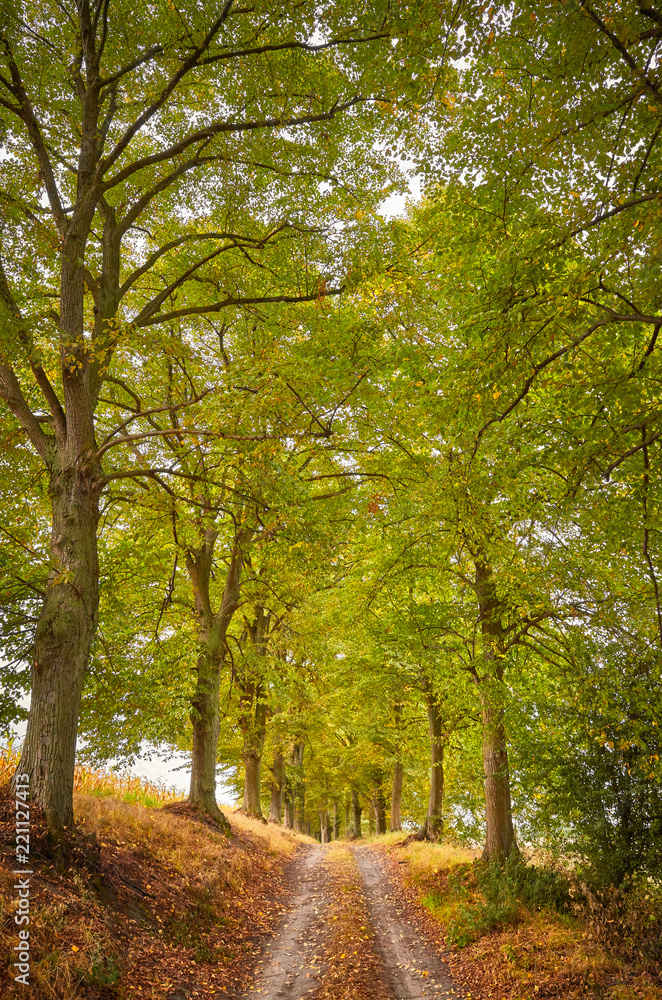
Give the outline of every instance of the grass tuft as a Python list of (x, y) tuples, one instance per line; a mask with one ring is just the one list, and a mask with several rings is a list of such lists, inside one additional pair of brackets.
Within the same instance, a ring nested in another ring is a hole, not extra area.
[[(108, 768), (93, 768), (80, 764), (75, 767), (74, 778), (74, 792), (102, 797), (112, 797), (130, 803), (137, 803), (150, 808), (159, 808), (182, 800), (184, 796), (175, 788), (166, 786), (163, 782), (152, 781), (126, 772), (118, 772)], [(6, 786), (17, 769), (20, 757), (20, 748), (11, 742), (0, 748), (0, 788)]]

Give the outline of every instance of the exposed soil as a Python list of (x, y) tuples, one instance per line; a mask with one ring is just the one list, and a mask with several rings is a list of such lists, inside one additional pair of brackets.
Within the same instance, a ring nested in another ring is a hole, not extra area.
[[(444, 962), (418, 934), (393, 892), (380, 855), (368, 847), (353, 847), (361, 878), (357, 874), (355, 885), (346, 866), (324, 864), (326, 852), (323, 848), (313, 848), (301, 853), (292, 873), (291, 894), (287, 915), (270, 943), (264, 948), (253, 987), (241, 996), (259, 995), (264, 1000), (301, 1000), (305, 997), (330, 995), (328, 986), (334, 996), (356, 996), (357, 1000), (370, 993), (388, 1000), (421, 1000), (425, 998), (459, 996)], [(343, 894), (345, 911), (348, 905), (357, 917), (353, 941), (347, 940), (346, 929), (342, 944), (334, 942), (339, 930), (338, 918), (345, 929), (352, 924), (343, 915)], [(369, 983), (363, 983), (365, 971), (369, 973)]]
[(249, 993), (269, 999), (299, 1000), (313, 991), (319, 983), (322, 970), (322, 945), (326, 911), (331, 902), (327, 876), (321, 861), (324, 853), (321, 847), (301, 850), (291, 876), (288, 912), (273, 938), (265, 946), (257, 967), (255, 982)]
[(393, 993), (396, 1000), (415, 1000), (426, 997), (445, 997), (457, 995), (456, 988), (448, 970), (443, 961), (421, 936), (409, 918), (400, 898), (395, 893), (384, 867), (381, 853), (366, 847), (356, 846), (354, 850), (364, 883), (370, 918), (375, 934), (374, 946), (381, 953)]

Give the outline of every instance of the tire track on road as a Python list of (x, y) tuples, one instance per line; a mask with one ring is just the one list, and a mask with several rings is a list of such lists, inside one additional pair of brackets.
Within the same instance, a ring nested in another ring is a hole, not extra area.
[(258, 962), (254, 983), (250, 990), (243, 993), (244, 997), (259, 997), (263, 1000), (303, 1000), (319, 985), (322, 971), (322, 938), (325, 925), (324, 913), (329, 903), (329, 894), (324, 866), (320, 864), (324, 853), (322, 848), (313, 847), (305, 852), (292, 874), (293, 892), (289, 906), (290, 912), (271, 941), (264, 946), (262, 958)]
[(395, 894), (379, 854), (367, 846), (354, 846), (354, 851), (364, 884), (370, 917), (375, 933), (375, 947), (380, 954), (387, 970), (394, 996), (398, 1000), (422, 1000), (426, 998), (441, 998), (460, 997), (465, 993), (454, 982), (445, 962), (419, 935), (409, 921), (405, 910)]

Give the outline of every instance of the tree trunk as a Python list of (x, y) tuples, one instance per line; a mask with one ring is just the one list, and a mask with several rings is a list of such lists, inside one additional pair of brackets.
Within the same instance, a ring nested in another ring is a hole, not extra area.
[(269, 816), (269, 821), (280, 825), (281, 821), (284, 778), (284, 760), (281, 750), (275, 754), (272, 770), (271, 794)]
[(444, 751), (445, 735), (443, 731), (443, 720), (434, 693), (429, 688), (426, 692), (431, 752), (430, 790), (428, 809), (423, 831), (427, 839), (437, 841), (443, 833)]
[(346, 799), (344, 807), (344, 835), (345, 839), (349, 839), (351, 835), (350, 822), (350, 800)]
[(285, 776), (284, 780), (283, 789), (284, 815), (284, 826), (288, 829), (294, 829), (294, 807), (291, 783), (289, 777)]
[(358, 839), (362, 837), (361, 826), (361, 819), (362, 809), (357, 791), (352, 789), (351, 797), (352, 799), (353, 823), (353, 836)]
[(517, 850), (513, 824), (507, 748), (503, 708), (496, 704), (496, 700), (488, 686), (481, 690), (483, 737), (483, 756), (485, 780), (486, 815), (486, 840), (483, 854), (483, 858), (504, 860), (513, 850)]
[[(390, 822), (390, 827), (391, 833), (402, 830), (401, 821), (401, 807), (403, 768), (400, 756), (400, 746), (396, 744), (395, 751), (396, 757), (393, 770), (393, 779), (391, 799)], [(394, 727), (396, 734), (396, 740), (399, 740), (403, 706), (401, 702), (397, 701), (394, 704)]]
[(266, 705), (259, 701), (260, 691), (252, 689), (255, 702), (252, 718), (243, 713), (240, 721), (240, 725), (244, 734), (244, 763), (245, 773), (243, 807), (243, 811), (246, 815), (261, 819), (263, 818), (261, 806), (261, 756), (264, 743), (266, 726)]
[(191, 701), (192, 710), (190, 715), (193, 731), (191, 778), (188, 801), (223, 825), (226, 821), (216, 803), (216, 774), (217, 752), (220, 722), (219, 714), (220, 678), (222, 656), (211, 657), (211, 664), (208, 657), (201, 653), (198, 659), (196, 689)]
[(501, 619), (502, 611), (495, 588), (491, 567), (484, 562), (476, 561), (475, 587), (481, 615), (483, 677), (476, 676), (482, 708), (483, 748), (486, 812), (486, 840), (483, 857), (502, 861), (517, 849), (513, 825), (505, 719), (503, 700), (503, 661), (505, 641)]
[(324, 844), (328, 843), (328, 813), (326, 809), (319, 811), (320, 821), (320, 835), (321, 843)]
[(100, 470), (87, 464), (51, 473), (49, 489), (52, 506), (52, 549), (53, 563), (35, 636), (30, 715), (18, 770), (30, 776), (30, 799), (44, 811), (47, 827), (53, 844), (62, 843), (65, 827), (73, 831), (73, 787), (78, 717), (89, 656), (96, 629), (99, 603), (97, 537)]
[(230, 829), (228, 822), (216, 804), (216, 769), (220, 719), (219, 715), (220, 677), (224, 661), (227, 630), (239, 603), (241, 575), (244, 557), (243, 546), (249, 542), (251, 533), (245, 529), (240, 530), (236, 536), (219, 609), (215, 614), (211, 607), (210, 584), (217, 531), (210, 525), (205, 528), (198, 548), (188, 548), (186, 555), (186, 565), (193, 592), (199, 650), (195, 691), (191, 700), (190, 716), (193, 732), (191, 778), (188, 801), (202, 812), (209, 815), (228, 833)]
[(402, 830), (401, 821), (401, 808), (402, 786), (403, 769), (402, 762), (398, 760), (394, 763), (392, 792), (391, 799), (390, 830), (393, 832)]
[(386, 805), (381, 784), (375, 788), (373, 799), (374, 803), (374, 809), (376, 832), (378, 836), (386, 833)]
[(243, 811), (246, 815), (262, 819), (261, 800), (261, 760), (259, 754), (251, 747), (244, 755), (245, 780), (244, 785)]
[(304, 744), (303, 740), (298, 740), (294, 745), (292, 751), (292, 764), (295, 769), (296, 777), (292, 780), (294, 811), (294, 827), (297, 832), (305, 832), (305, 786), (303, 773)]
[(373, 795), (368, 802), (368, 835), (372, 836), (374, 832), (374, 792)]
[[(262, 680), (262, 668), (250, 668), (237, 679), (241, 689), (239, 725), (244, 739), (244, 753), (245, 776), (243, 810), (247, 815), (262, 819), (260, 770), (262, 753), (266, 734), (267, 705), (260, 699), (263, 693)], [(266, 652), (266, 645), (269, 629), (269, 615), (258, 605), (254, 623), (248, 626), (247, 632), (259, 662)]]
[(333, 833), (332, 831), (333, 840), (335, 841), (339, 839), (339, 816), (338, 801), (334, 799), (333, 818)]

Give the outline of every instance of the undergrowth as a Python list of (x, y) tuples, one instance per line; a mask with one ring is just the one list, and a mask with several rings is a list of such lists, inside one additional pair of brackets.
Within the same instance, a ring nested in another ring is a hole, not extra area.
[(607, 1000), (662, 1000), (662, 886), (649, 878), (640, 878), (618, 888), (591, 887), (576, 868), (565, 870), (549, 862), (528, 863), (516, 855), (503, 867), (485, 862), (446, 844), (399, 843), (390, 842), (385, 851), (392, 856), (390, 871), (404, 898), (420, 907), (422, 927), (442, 949), (452, 947), (448, 960), (452, 971), (472, 996), (494, 997), (498, 1000), (579, 1000), (588, 996)]
[(533, 911), (548, 909), (569, 914), (572, 904), (571, 887), (567, 876), (552, 869), (546, 869), (524, 862), (520, 855), (512, 854), (503, 865), (496, 861), (478, 861), (471, 865), (458, 866), (449, 875), (448, 886), (452, 915), (448, 923), (447, 939), (449, 945), (462, 947), (494, 929), (516, 924), (521, 918), (522, 909)]

